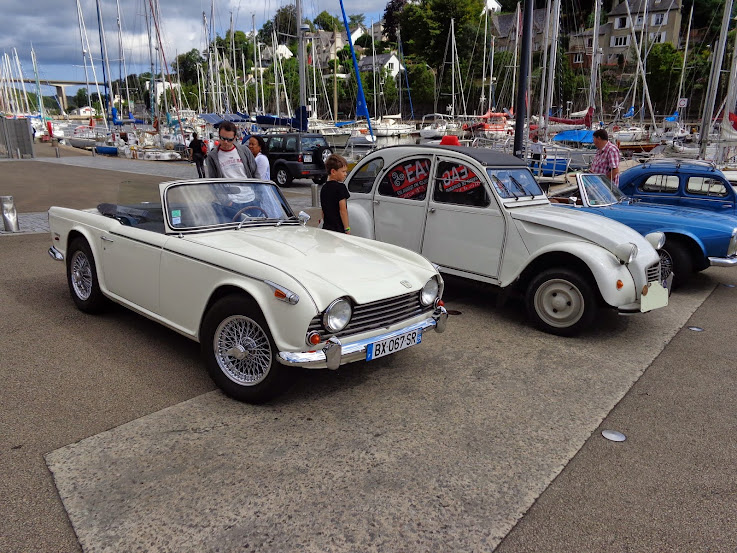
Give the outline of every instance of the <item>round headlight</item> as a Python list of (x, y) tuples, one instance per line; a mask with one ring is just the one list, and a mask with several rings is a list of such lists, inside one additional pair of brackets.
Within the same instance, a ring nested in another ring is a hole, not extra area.
[(439, 288), (438, 284), (437, 279), (433, 277), (424, 285), (421, 291), (420, 298), (422, 305), (427, 306), (433, 304), (435, 300), (438, 296)]
[(340, 298), (331, 303), (325, 311), (323, 318), (323, 323), (326, 329), (331, 332), (338, 332), (346, 327), (350, 320), (352, 315), (352, 308), (350, 303), (346, 299)]
[(615, 256), (619, 259), (622, 264), (628, 264), (632, 262), (635, 258), (638, 252), (638, 249), (636, 245), (631, 243), (627, 243), (625, 244), (621, 244), (615, 247), (614, 252)]

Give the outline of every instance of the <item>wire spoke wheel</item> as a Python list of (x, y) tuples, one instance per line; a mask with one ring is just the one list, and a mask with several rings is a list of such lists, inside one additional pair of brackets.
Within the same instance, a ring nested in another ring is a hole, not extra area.
[(669, 252), (663, 249), (658, 251), (660, 259), (661, 267), (661, 279), (664, 280), (668, 278), (673, 272), (673, 260)]
[(92, 293), (93, 283), (92, 269), (89, 260), (83, 251), (79, 250), (72, 255), (70, 271), (71, 283), (75, 293), (80, 299), (84, 301), (89, 299)]
[(225, 376), (237, 384), (243, 386), (253, 386), (263, 381), (269, 373), (272, 363), (272, 349), (267, 335), (259, 324), (248, 317), (241, 315), (234, 315), (224, 319), (217, 328), (214, 335), (213, 345), (216, 361)]
[(580, 290), (572, 283), (562, 279), (553, 279), (546, 282), (537, 289), (534, 298), (534, 306), (539, 316), (547, 324), (554, 327), (563, 328), (570, 327), (580, 320), (584, 313), (585, 307), (585, 299)]

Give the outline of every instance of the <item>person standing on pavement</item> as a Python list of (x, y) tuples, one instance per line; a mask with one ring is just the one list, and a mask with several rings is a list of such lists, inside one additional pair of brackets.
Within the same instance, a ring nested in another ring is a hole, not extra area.
[(592, 173), (606, 175), (613, 184), (618, 185), (619, 179), (619, 171), (620, 153), (616, 145), (610, 142), (606, 130), (599, 129), (593, 132), (593, 142), (597, 150), (590, 167)]
[(248, 148), (254, 157), (257, 168), (255, 176), (257, 178), (265, 180), (270, 180), (270, 167), (265, 142), (261, 136), (255, 135), (249, 138), (247, 142)]
[(257, 167), (252, 153), (240, 144), (235, 143), (237, 130), (233, 122), (225, 121), (219, 125), (219, 145), (208, 154), (206, 161), (208, 178), (251, 178), (255, 176)]
[(537, 133), (532, 135), (532, 142), (529, 147), (533, 160), (540, 161), (542, 157), (545, 152), (544, 146), (539, 142), (539, 138)]
[(197, 133), (195, 131), (192, 135), (192, 139), (189, 146), (191, 152), (192, 160), (196, 166), (199, 178), (205, 178), (204, 162), (206, 151), (206, 146), (198, 137)]
[(325, 167), (328, 173), (328, 179), (320, 191), (320, 201), (322, 209), (323, 228), (335, 232), (350, 234), (350, 229), (347, 208), (347, 199), (351, 196), (344, 183), (348, 172), (346, 159), (339, 155), (333, 153), (325, 161)]

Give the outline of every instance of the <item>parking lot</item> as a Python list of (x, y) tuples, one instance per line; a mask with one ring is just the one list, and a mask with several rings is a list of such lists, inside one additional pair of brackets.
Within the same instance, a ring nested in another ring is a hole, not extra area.
[[(119, 306), (95, 318), (77, 311), (69, 297), (63, 267), (45, 254), (50, 242), (45, 234), (0, 237), (0, 346), (2, 371), (0, 501), (1, 551), (493, 551), (735, 551), (736, 451), (734, 444), (735, 365), (734, 314), (737, 275), (729, 269), (710, 269), (674, 295), (668, 308), (630, 318), (604, 312), (593, 329), (576, 338), (560, 338), (535, 331), (525, 319), (523, 306), (514, 299), (501, 306), (493, 289), (459, 279), (447, 279), (446, 306), (454, 313), (444, 334), (429, 333), (418, 346), (378, 360), (352, 364), (335, 371), (298, 371), (291, 391), (268, 405), (254, 406), (233, 402), (216, 390), (201, 364), (198, 345)], [(26, 163), (29, 191), (43, 186), (43, 163)], [(49, 189), (24, 206), (36, 213), (58, 192)], [(307, 184), (289, 190), (290, 202), (310, 204)], [(629, 438), (621, 444), (601, 439), (601, 428), (621, 430)], [(122, 173), (109, 173), (106, 181), (132, 179)], [(140, 176), (140, 186), (150, 186), (157, 176)], [(81, 178), (90, 178), (92, 169), (75, 166)], [(96, 194), (89, 180), (85, 195)]]

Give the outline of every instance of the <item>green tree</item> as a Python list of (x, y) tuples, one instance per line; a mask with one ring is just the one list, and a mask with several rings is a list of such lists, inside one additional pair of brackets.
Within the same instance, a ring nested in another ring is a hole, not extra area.
[(197, 77), (198, 65), (204, 64), (204, 59), (199, 50), (193, 49), (188, 52), (177, 56), (171, 64), (171, 69), (173, 73), (179, 72), (179, 78), (182, 83), (197, 83), (198, 79)]
[(349, 20), (349, 27), (354, 28), (360, 25), (365, 26), (365, 14), (353, 14), (348, 16)]
[(344, 28), (342, 23), (336, 16), (330, 15), (327, 11), (323, 11), (315, 17), (313, 21), (314, 25), (320, 29), (324, 31), (332, 32), (335, 31), (341, 32)]
[(397, 42), (397, 33), (400, 23), (400, 15), (405, 6), (408, 4), (408, 0), (390, 0), (386, 5), (383, 18), (384, 22), (384, 33), (390, 42)]
[(653, 44), (647, 57), (647, 83), (654, 110), (664, 113), (671, 110), (675, 104), (683, 59), (682, 55), (671, 43)]

